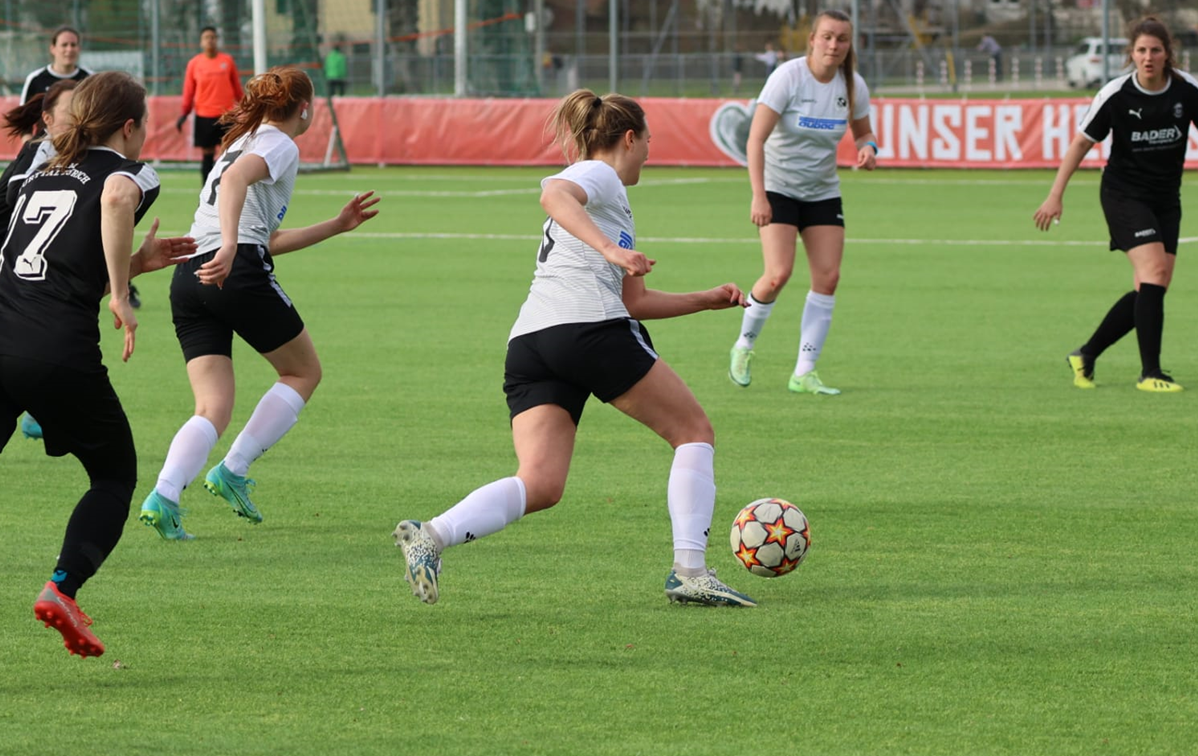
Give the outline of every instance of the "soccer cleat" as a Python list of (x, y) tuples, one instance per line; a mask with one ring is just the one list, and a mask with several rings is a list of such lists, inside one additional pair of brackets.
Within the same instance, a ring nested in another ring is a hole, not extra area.
[(409, 583), (413, 594), (427, 604), (435, 604), (439, 598), (438, 585), (438, 577), (441, 570), (440, 551), (431, 536), (426, 533), (419, 521), (407, 520), (400, 522), (393, 533), (397, 546), (403, 550), (406, 564), (405, 580)]
[(1173, 393), (1182, 391), (1183, 387), (1174, 381), (1172, 377), (1160, 372), (1150, 375), (1141, 376), (1136, 388), (1143, 391), (1162, 393)]
[(751, 349), (744, 349), (733, 345), (730, 355), (730, 362), (729, 377), (736, 384), (743, 387), (749, 386), (751, 382), (751, 363), (754, 353)]
[(142, 303), (140, 299), (138, 290), (135, 286), (131, 285), (129, 287), (129, 295), (128, 299), (131, 307), (134, 309), (139, 309)]
[(30, 415), (27, 413), (22, 417), (20, 426), (22, 434), (26, 439), (39, 439), (43, 438), (43, 433), (40, 424)]
[(796, 375), (792, 375), (788, 383), (788, 388), (791, 392), (798, 393), (820, 394), (827, 395), (838, 395), (842, 392), (838, 389), (826, 386), (821, 380), (816, 370), (812, 370), (800, 376)]
[(693, 603), (711, 606), (754, 607), (758, 604), (750, 597), (734, 590), (716, 578), (715, 569), (708, 569), (705, 574), (697, 577), (687, 577), (678, 575), (676, 570), (671, 571), (665, 583), (665, 593), (672, 603), (677, 602), (684, 604)]
[(75, 601), (61, 593), (53, 581), (48, 581), (39, 595), (34, 606), (34, 616), (48, 627), (53, 627), (61, 633), (65, 646), (71, 655), (77, 654), (83, 657), (102, 655), (105, 651), (104, 644), (89, 630), (92, 620), (77, 605)]
[(226, 467), (222, 461), (208, 472), (203, 485), (212, 495), (222, 497), (231, 505), (238, 516), (248, 519), (254, 524), (261, 523), (263, 518), (249, 497), (249, 489), (255, 486), (255, 481), (232, 473)]
[(1084, 354), (1079, 349), (1067, 355), (1067, 363), (1073, 372), (1074, 377), (1073, 382), (1076, 387), (1083, 389), (1092, 389), (1097, 387), (1094, 381), (1095, 363), (1094, 359)]
[(181, 519), (183, 512), (178, 505), (153, 490), (147, 497), (144, 502), (138, 519), (143, 523), (155, 529), (162, 539), (169, 540), (185, 541), (194, 539), (194, 535), (185, 532), (181, 525)]

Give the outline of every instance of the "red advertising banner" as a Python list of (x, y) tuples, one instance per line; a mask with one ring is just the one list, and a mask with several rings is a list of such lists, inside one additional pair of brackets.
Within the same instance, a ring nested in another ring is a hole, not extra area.
[[(556, 101), (541, 99), (340, 98), (336, 104), (338, 124), (351, 164), (554, 165), (564, 161), (545, 128)], [(871, 121), (879, 142), (879, 166), (969, 168), (1056, 168), (1090, 103), (1089, 99), (985, 100), (934, 100), (877, 98), (871, 106)], [(652, 134), (650, 161), (656, 165), (727, 166), (742, 164), (753, 106), (752, 101), (664, 98), (642, 98)], [(180, 135), (173, 126), (180, 107), (180, 97), (151, 97), (149, 135), (142, 156), (144, 160), (199, 161), (199, 151), (191, 146), (190, 125)], [(324, 102), (319, 102), (311, 129), (298, 141), (305, 162), (321, 162), (327, 153), (333, 125)], [(1198, 131), (1191, 124), (1185, 166), (1198, 168)], [(1104, 145), (1097, 145), (1082, 165), (1096, 167), (1105, 163)], [(846, 136), (837, 157), (842, 165), (853, 164), (853, 145)], [(15, 141), (0, 139), (0, 159), (12, 158), (18, 146)], [(0, 98), (0, 113), (16, 105), (16, 97)]]

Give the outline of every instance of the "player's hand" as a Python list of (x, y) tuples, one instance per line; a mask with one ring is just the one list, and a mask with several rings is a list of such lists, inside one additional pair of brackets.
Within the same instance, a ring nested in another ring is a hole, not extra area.
[(181, 133), (184, 125), (188, 116), (185, 114), (179, 117), (176, 122), (176, 128), (177, 132)]
[(717, 310), (738, 306), (743, 308), (749, 306), (744, 294), (735, 283), (727, 283), (706, 292), (709, 299), (708, 309)]
[(155, 217), (148, 233), (135, 256), (140, 265), (131, 268), (131, 276), (150, 272), (177, 264), (187, 257), (195, 253), (197, 247), (192, 237), (179, 237), (157, 238), (156, 233), (159, 226), (159, 219)]
[(124, 328), (124, 342), (122, 358), (126, 363), (134, 351), (135, 341), (135, 332), (138, 326), (138, 322), (127, 295), (124, 299), (120, 300), (110, 297), (108, 306), (114, 317), (114, 328)]
[(751, 203), (751, 220), (753, 224), (759, 227), (763, 227), (770, 224), (772, 217), (772, 208), (766, 196), (763, 195), (759, 197), (754, 196)]
[(629, 276), (637, 277), (647, 275), (655, 264), (656, 260), (650, 259), (638, 251), (616, 247), (614, 251), (605, 254), (605, 258), (610, 262), (623, 268)]
[(375, 191), (371, 190), (362, 194), (357, 195), (343, 207), (337, 218), (343, 232), (351, 231), (366, 221), (371, 219), (378, 215), (379, 211), (371, 209), (379, 202), (381, 198), (373, 196)]
[(197, 270), (196, 275), (203, 285), (215, 285), (219, 288), (223, 287), (224, 282), (230, 273), (236, 254), (236, 246), (222, 246), (211, 259)]
[(1058, 222), (1063, 212), (1062, 201), (1051, 196), (1049, 196), (1034, 214), (1034, 220), (1036, 227), (1043, 231), (1048, 231), (1052, 223)]
[(866, 145), (858, 150), (856, 168), (863, 169), (869, 171), (875, 170), (876, 164), (876, 154), (870, 145)]

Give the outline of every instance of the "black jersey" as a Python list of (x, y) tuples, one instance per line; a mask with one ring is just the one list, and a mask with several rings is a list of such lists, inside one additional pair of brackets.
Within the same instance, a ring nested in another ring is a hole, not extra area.
[(55, 83), (66, 80), (81, 81), (93, 72), (82, 67), (78, 67), (73, 75), (65, 76), (56, 73), (48, 66), (36, 70), (29, 74), (25, 81), (19, 102), (23, 105), (31, 98), (38, 94), (47, 92)]
[(159, 194), (159, 180), (152, 168), (106, 148), (92, 148), (81, 161), (61, 170), (36, 172), (25, 180), (14, 204), (13, 215), (0, 251), (0, 354), (29, 358), (80, 369), (100, 364), (98, 307), (109, 281), (101, 234), (101, 197), (107, 177), (120, 174), (136, 182), (143, 194), (135, 213), (135, 222), (143, 216)]
[(1198, 81), (1182, 71), (1170, 78), (1165, 90), (1150, 92), (1140, 88), (1134, 72), (1113, 80), (1100, 90), (1081, 123), (1081, 133), (1093, 142), (1101, 142), (1111, 133), (1112, 141), (1101, 184), (1106, 190), (1170, 207), (1179, 205), (1181, 183), (1190, 124), (1198, 121)]
[(38, 139), (25, 142), (18, 153), (0, 176), (0, 233), (6, 233), (12, 211), (12, 207), (21, 185), (26, 177), (42, 142)]

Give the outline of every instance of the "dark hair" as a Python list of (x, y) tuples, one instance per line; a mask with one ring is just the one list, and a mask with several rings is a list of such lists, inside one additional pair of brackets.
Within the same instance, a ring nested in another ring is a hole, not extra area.
[(63, 33), (73, 33), (81, 43), (82, 36), (78, 30), (68, 25), (63, 25), (56, 28), (53, 32), (51, 39), (51, 45), (56, 45), (59, 36)]
[(38, 136), (43, 129), (43, 114), (53, 110), (62, 94), (77, 87), (78, 81), (68, 79), (56, 82), (47, 92), (36, 94), (23, 105), (12, 109), (4, 117), (5, 122), (4, 131), (14, 139), (25, 135)]
[(596, 153), (617, 145), (629, 129), (639, 135), (644, 134), (647, 128), (643, 109), (637, 102), (623, 95), (611, 93), (601, 97), (589, 89), (579, 89), (564, 97), (551, 114), (548, 125), (567, 159), (571, 161), (588, 159)]
[(200, 35), (203, 36), (204, 32), (211, 31), (219, 36), (219, 33), (215, 26), (208, 25), (201, 28), (200, 31)]
[(1129, 43), (1126, 51), (1128, 64), (1133, 64), (1132, 55), (1136, 42), (1140, 36), (1151, 36), (1161, 41), (1166, 53), (1164, 72), (1167, 77), (1181, 78), (1177, 72), (1175, 54), (1173, 47), (1171, 34), (1165, 24), (1155, 17), (1149, 16), (1135, 22), (1130, 26), (1128, 35)]
[(849, 109), (849, 121), (853, 121), (852, 114), (854, 105), (855, 85), (855, 45), (853, 41), (854, 34), (851, 17), (842, 11), (836, 10), (826, 10), (819, 13), (813, 20), (811, 36), (814, 36), (821, 18), (828, 18), (840, 22), (848, 23), (850, 27), (850, 45), (849, 50), (840, 68), (845, 80), (846, 90)]
[(223, 139), (221, 149), (226, 149), (241, 136), (254, 131), (265, 121), (283, 121), (291, 117), (303, 101), (313, 102), (313, 86), (307, 75), (296, 66), (275, 66), (249, 80), (246, 84), (244, 95), (234, 108), (223, 115), (218, 122), (232, 126)]
[(89, 76), (76, 86), (71, 103), (72, 127), (52, 140), (57, 156), (48, 164), (49, 169), (63, 168), (79, 161), (89, 147), (102, 145), (131, 119), (140, 124), (146, 116), (146, 89), (128, 73), (117, 71), (106, 71)]

